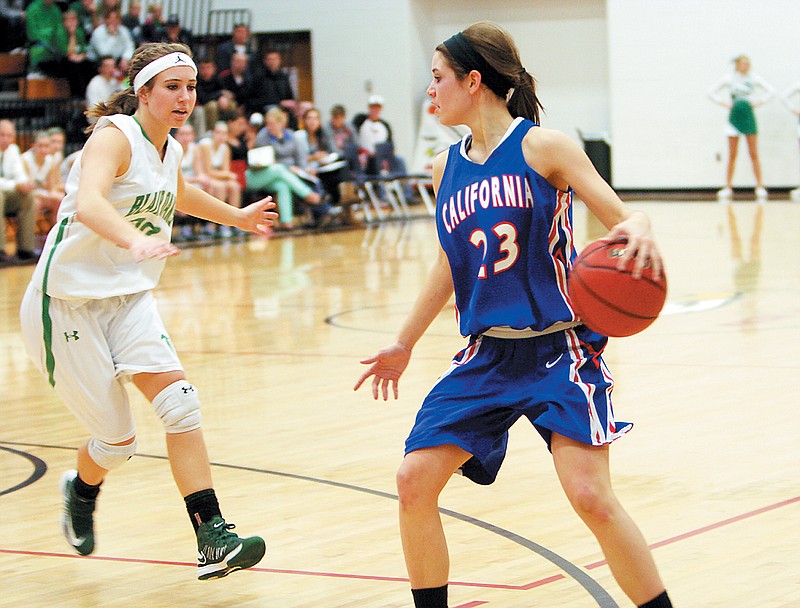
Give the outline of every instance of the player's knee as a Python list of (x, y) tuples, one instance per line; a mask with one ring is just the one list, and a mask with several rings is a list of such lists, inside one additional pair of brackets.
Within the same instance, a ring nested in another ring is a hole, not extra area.
[(567, 496), (575, 512), (586, 522), (603, 523), (612, 519), (615, 506), (617, 503), (611, 491), (605, 491), (591, 483), (576, 483), (567, 489)]
[(154, 398), (152, 403), (156, 413), (161, 419), (167, 433), (185, 433), (200, 428), (201, 424), (200, 402), (197, 390), (194, 386), (185, 380), (179, 380), (166, 387)]
[(88, 443), (88, 453), (92, 460), (99, 466), (107, 470), (112, 470), (120, 467), (124, 464), (135, 454), (137, 446), (137, 441), (135, 437), (130, 443), (120, 445), (107, 443), (92, 437)]
[(438, 497), (438, 493), (431, 490), (426, 490), (426, 485), (423, 480), (425, 476), (423, 471), (405, 461), (396, 474), (396, 482), (398, 493), (398, 499), (402, 510), (412, 510), (417, 509), (427, 503), (435, 505)]

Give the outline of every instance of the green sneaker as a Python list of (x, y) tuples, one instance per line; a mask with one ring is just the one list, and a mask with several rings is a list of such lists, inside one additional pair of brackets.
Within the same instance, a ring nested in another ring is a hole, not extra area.
[(234, 533), (229, 531), (236, 526), (225, 522), (222, 517), (214, 517), (209, 521), (201, 524), (197, 532), (198, 546), (198, 579), (205, 580), (220, 578), (225, 576), (234, 571), (251, 567), (260, 561), (265, 554), (266, 548), (264, 540), (256, 536), (242, 539)]
[(74, 482), (77, 476), (77, 470), (69, 470), (63, 474), (60, 483), (61, 492), (64, 499), (64, 509), (62, 513), (61, 522), (62, 531), (69, 544), (81, 555), (90, 555), (94, 549), (93, 514), (97, 501), (83, 498), (77, 495), (74, 490)]

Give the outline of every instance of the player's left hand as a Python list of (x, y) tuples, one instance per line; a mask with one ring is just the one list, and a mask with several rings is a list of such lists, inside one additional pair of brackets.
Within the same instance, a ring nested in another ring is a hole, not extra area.
[(266, 235), (270, 233), (269, 227), (273, 225), (278, 216), (278, 212), (272, 211), (277, 207), (271, 196), (266, 197), (247, 206), (241, 209), (242, 215), (237, 227), (257, 234)]
[(632, 274), (633, 278), (640, 278), (644, 267), (652, 267), (653, 278), (657, 280), (661, 278), (663, 266), (662, 258), (654, 239), (649, 219), (646, 214), (639, 212), (634, 212), (628, 218), (613, 226), (606, 238), (610, 240), (623, 239), (627, 240), (624, 254), (620, 258), (617, 266), (619, 270), (624, 270), (631, 260), (634, 260)]

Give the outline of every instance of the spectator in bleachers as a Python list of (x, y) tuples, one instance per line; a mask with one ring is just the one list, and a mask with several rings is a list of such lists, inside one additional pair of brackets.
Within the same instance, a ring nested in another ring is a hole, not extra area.
[(76, 0), (69, 4), (68, 10), (74, 12), (78, 18), (80, 28), (83, 32), (85, 39), (89, 40), (94, 29), (102, 23), (101, 15), (97, 10), (95, 0)]
[(64, 152), (66, 145), (66, 135), (64, 131), (61, 127), (55, 126), (47, 130), (50, 140), (50, 153), (53, 158), (56, 165), (60, 165), (64, 159)]
[(288, 127), (288, 114), (279, 107), (274, 106), (264, 114), (265, 125), (258, 133), (255, 143), (256, 147), (270, 145), (275, 149), (275, 160), (298, 172), (304, 170), (307, 164), (306, 157), (306, 149), (303, 142), (296, 137), (294, 131)]
[(171, 43), (180, 43), (190, 47), (192, 46), (192, 36), (189, 30), (181, 26), (179, 16), (176, 14), (171, 14), (164, 25), (160, 41)]
[[(231, 92), (238, 105), (247, 107), (247, 102), (251, 94), (253, 83), (252, 77), (248, 68), (248, 64), (249, 60), (246, 54), (237, 52), (232, 56), (230, 67), (226, 73), (220, 74), (220, 82), (223, 89)], [(251, 113), (248, 107), (247, 114)]]
[(383, 97), (379, 95), (371, 95), (368, 101), (368, 114), (360, 113), (354, 117), (353, 124), (357, 132), (357, 139), (359, 146), (362, 166), (366, 175), (375, 176), (380, 172), (381, 168), (376, 166), (376, 144), (392, 141), (392, 130), (388, 122), (381, 117), (384, 101)]
[(258, 134), (264, 126), (265, 122), (263, 113), (252, 113), (249, 118), (245, 137), (250, 148), (255, 147)]
[(111, 56), (116, 60), (118, 71), (124, 75), (127, 71), (128, 63), (135, 49), (133, 39), (129, 30), (121, 24), (121, 15), (119, 9), (113, 8), (105, 12), (104, 23), (95, 29), (91, 37), (89, 45), (89, 57), (96, 60), (104, 56)]
[(35, 71), (39, 68), (39, 64), (56, 58), (55, 43), (57, 31), (63, 27), (62, 18), (62, 12), (53, 0), (34, 0), (25, 12), (25, 21), (27, 37), (29, 45), (29, 65), (31, 71)]
[[(200, 140), (198, 144), (201, 171), (210, 178), (208, 192), (213, 196), (237, 208), (241, 207), (241, 189), (238, 177), (231, 169), (231, 151), (228, 141), (229, 130), (227, 122), (216, 122), (209, 136)], [(219, 226), (219, 234), (224, 238), (228, 238), (234, 234), (230, 226)]]
[(346, 118), (346, 110), (343, 105), (337, 104), (331, 107), (329, 122), (324, 127), (329, 140), (333, 146), (333, 150), (348, 162), (351, 173), (361, 174), (361, 169), (358, 156), (359, 148), (355, 129), (349, 124)]
[(228, 137), (227, 141), (231, 151), (231, 171), (235, 173), (243, 192), (246, 188), (246, 183), (245, 174), (247, 167), (247, 159), (248, 151), (253, 147), (255, 142), (256, 130), (249, 128), (248, 120), (240, 112), (231, 117), (227, 120), (228, 128)]
[(237, 115), (227, 120), (228, 128), (228, 143), (231, 149), (231, 160), (247, 160), (247, 151), (255, 145), (255, 137), (257, 131), (249, 129), (248, 119), (241, 113), (237, 113)]
[(148, 16), (141, 28), (141, 34), (142, 42), (157, 42), (162, 38), (164, 24), (163, 19), (163, 8), (161, 4), (157, 2), (147, 6)]
[(57, 40), (58, 52), (65, 58), (63, 74), (67, 77), (70, 83), (71, 96), (75, 98), (82, 97), (86, 87), (96, 71), (96, 63), (89, 58), (88, 51), (88, 41), (78, 21), (78, 16), (73, 12), (68, 10), (62, 14), (62, 27), (58, 32)]
[(33, 263), (38, 258), (34, 251), (35, 243), (35, 205), (32, 193), (36, 186), (25, 171), (20, 152), (16, 142), (16, 129), (13, 122), (3, 118), (0, 122), (0, 264), (7, 265), (15, 261), (6, 254), (6, 216), (16, 217), (17, 227), (16, 237), (17, 241), (16, 260), (22, 263)]
[[(181, 146), (183, 151), (181, 163), (181, 170), (185, 181), (209, 193), (210, 178), (202, 172), (202, 166), (197, 144), (195, 130), (192, 125), (187, 122), (176, 131), (175, 138)], [(202, 226), (204, 222), (198, 218), (188, 215), (176, 210), (175, 215), (175, 224), (178, 230), (174, 242), (185, 242), (202, 238)]]
[(249, 190), (275, 192), (278, 205), (280, 224), (276, 227), (277, 231), (295, 228), (295, 222), (293, 209), (294, 197), (310, 206), (312, 210), (319, 208), (316, 215), (325, 216), (327, 212), (320, 193), (296, 174), (291, 167), (302, 161), (303, 155), (294, 141), (288, 137), (286, 125), (289, 120), (284, 112), (277, 107), (269, 110), (264, 118), (266, 125), (257, 135), (254, 147), (272, 146), (275, 152), (275, 162), (266, 167), (249, 167), (246, 173), (246, 182)]
[(234, 54), (241, 53), (250, 58), (255, 51), (255, 42), (251, 37), (249, 27), (243, 23), (238, 23), (233, 26), (231, 38), (221, 43), (216, 47), (215, 58), (218, 73), (221, 75), (231, 68), (231, 60)]
[(203, 172), (200, 155), (198, 153), (198, 145), (196, 139), (196, 132), (191, 124), (186, 123), (176, 131), (175, 138), (181, 145), (183, 152), (181, 167), (186, 182), (197, 186), (205, 191), (209, 192), (210, 178)]
[(32, 147), (20, 155), (26, 172), (36, 185), (33, 191), (37, 221), (41, 232), (46, 234), (54, 224), (58, 208), (64, 195), (64, 185), (61, 178), (60, 168), (54, 156), (50, 154), (51, 149), (50, 136), (46, 130), (36, 133)]
[(87, 86), (85, 96), (87, 108), (91, 108), (98, 103), (107, 101), (113, 94), (121, 89), (122, 85), (117, 75), (116, 60), (110, 56), (105, 56), (100, 58), (96, 74), (92, 79)]
[(339, 184), (351, 178), (349, 168), (341, 162), (339, 155), (335, 151), (332, 144), (322, 126), (321, 116), (319, 110), (313, 106), (302, 115), (302, 123), (304, 128), (295, 132), (295, 136), (304, 142), (304, 146), (307, 154), (306, 161), (306, 169), (318, 178), (334, 205), (338, 205), (340, 201)]
[(212, 59), (207, 57), (198, 59), (198, 72), (196, 89), (197, 93), (197, 105), (205, 105), (218, 99), (223, 89), (222, 84), (218, 75), (216, 65)]
[[(402, 175), (406, 174), (405, 161), (394, 153), (392, 131), (390, 124), (381, 117), (384, 103), (383, 97), (379, 95), (371, 95), (368, 101), (368, 114), (358, 114), (352, 122), (357, 131), (357, 137), (364, 173), (369, 176), (377, 176), (383, 172)], [(389, 152), (380, 157), (375, 154), (380, 144), (387, 144)]]
[(30, 70), (52, 77), (68, 79), (71, 97), (81, 98), (95, 71), (95, 64), (87, 56), (88, 46), (82, 30), (79, 25), (77, 15), (71, 11), (62, 12), (49, 0), (35, 0), (40, 3), (32, 5), (33, 12), (26, 20), (29, 40), (33, 43), (30, 52)]
[(197, 97), (195, 107), (190, 119), (197, 133), (204, 137), (209, 125), (213, 126), (218, 120), (226, 120), (231, 116), (229, 112), (235, 114), (237, 104), (231, 92), (224, 90), (221, 82), (216, 73), (216, 65), (214, 61), (208, 58), (203, 58), (198, 61), (198, 72), (196, 88)]
[(248, 112), (265, 112), (274, 106), (279, 106), (288, 111), (290, 128), (296, 128), (297, 121), (295, 113), (296, 107), (295, 95), (292, 89), (288, 74), (282, 69), (282, 58), (280, 52), (273, 50), (268, 50), (264, 53), (261, 65), (252, 66), (253, 84), (251, 93), (247, 105)]
[(137, 46), (142, 42), (141, 33), (142, 26), (141, 17), (141, 13), (142, 5), (140, 0), (132, 0), (128, 6), (128, 12), (124, 14), (121, 19), (122, 24), (129, 29), (134, 40), (135, 45)]

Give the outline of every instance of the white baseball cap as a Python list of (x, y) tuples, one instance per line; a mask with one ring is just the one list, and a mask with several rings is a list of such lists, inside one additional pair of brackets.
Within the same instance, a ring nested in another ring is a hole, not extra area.
[(384, 99), (382, 96), (378, 95), (373, 95), (369, 97), (368, 102), (368, 106), (377, 105), (383, 106), (384, 104)]

